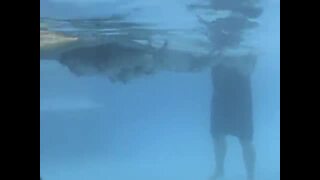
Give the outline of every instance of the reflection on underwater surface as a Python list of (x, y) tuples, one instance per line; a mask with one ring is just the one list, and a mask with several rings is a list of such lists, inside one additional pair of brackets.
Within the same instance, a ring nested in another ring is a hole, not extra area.
[[(207, 18), (201, 13), (202, 9), (186, 8), (182, 11), (178, 5), (189, 6), (183, 1), (156, 3), (160, 7), (153, 9), (141, 8), (139, 12), (140, 16), (126, 15), (120, 11), (119, 15), (100, 18), (41, 18), (40, 27), (44, 35), (54, 36), (41, 36), (42, 40), (57, 45), (50, 49), (40, 45), (41, 54), (40, 103), (40, 154), (41, 178), (45, 180), (114, 179), (122, 180), (131, 179), (208, 179), (214, 172), (215, 163), (214, 148), (210, 131), (210, 105), (213, 88), (211, 83), (210, 70), (218, 60), (247, 60), (250, 54), (257, 63), (251, 79), (253, 101), (254, 143), (257, 151), (256, 180), (273, 180), (280, 179), (280, 110), (279, 103), (280, 79), (279, 34), (278, 3), (269, 7), (267, 2), (262, 2), (263, 12), (257, 21), (260, 25), (251, 30), (252, 19), (242, 17), (257, 17), (261, 7), (252, 9), (247, 5), (236, 6), (239, 1), (232, 6), (226, 7), (230, 1), (212, 0), (217, 6), (211, 8), (231, 8), (235, 14), (224, 14), (218, 17), (217, 13), (211, 13), (216, 17)], [(244, 180), (246, 176), (243, 163), (241, 146), (235, 137), (227, 137), (228, 151), (225, 164), (225, 180)], [(135, 0), (139, 6), (144, 7), (149, 3), (142, 0)], [(135, 21), (143, 16), (145, 20)], [(114, 10), (122, 9), (114, 5)], [(160, 10), (164, 10), (162, 14), (157, 14)], [(231, 17), (232, 23), (225, 17)], [(122, 4), (122, 0), (114, 4)], [(174, 16), (167, 18), (169, 14)]]

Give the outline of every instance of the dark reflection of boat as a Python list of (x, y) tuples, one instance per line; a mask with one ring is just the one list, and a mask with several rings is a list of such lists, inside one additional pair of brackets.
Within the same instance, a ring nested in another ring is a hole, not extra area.
[[(126, 79), (125, 76), (132, 77), (144, 74), (152, 74), (154, 71), (163, 69), (170, 70), (174, 69), (177, 70), (187, 71), (186, 64), (190, 63), (190, 59), (194, 59), (188, 51), (195, 50), (197, 48), (191, 48), (183, 53), (181, 50), (166, 48), (166, 53), (161, 56), (166, 56), (166, 60), (159, 61), (159, 53), (164, 42), (169, 36), (177, 36), (178, 33), (184, 33), (186, 37), (191, 35), (182, 30), (168, 29), (157, 29), (154, 25), (126, 21), (125, 18), (118, 16), (107, 18), (83, 19), (74, 19), (66, 20), (47, 18), (40, 18), (40, 25), (41, 30), (40, 37), (40, 59), (53, 59), (57, 60), (68, 67), (74, 74), (81, 75), (93, 74), (97, 73), (104, 74), (108, 74), (111, 79)], [(155, 42), (152, 40), (155, 36), (162, 37), (162, 40)], [(181, 60), (181, 54), (185, 62), (178, 62), (179, 57)], [(202, 44), (200, 41), (194, 43)], [(178, 41), (172, 41), (168, 43), (177, 42)], [(193, 43), (185, 43), (190, 45)]]
[(118, 42), (132, 40), (148, 40), (154, 35), (163, 35), (169, 32), (169, 30), (158, 30), (146, 24), (136, 23), (125, 21), (124, 22), (123, 17), (114, 16), (109, 18), (81, 19), (63, 19), (41, 18), (40, 21), (40, 59), (57, 59), (62, 53), (79, 47), (97, 45), (112, 42)]
[(191, 53), (171, 49), (167, 49), (167, 43), (163, 43), (162, 47), (156, 48), (151, 45), (145, 45), (132, 41), (124, 41), (120, 42), (113, 42), (92, 46), (79, 47), (62, 53), (60, 58), (58, 61), (62, 64), (68, 67), (70, 71), (79, 76), (90, 75), (106, 75), (111, 81), (127, 82), (132, 79), (146, 75), (151, 75), (158, 71), (192, 72), (195, 72), (211, 66), (214, 61), (213, 57), (209, 55), (195, 56)]
[[(78, 39), (77, 43), (73, 44), (77, 47), (89, 45), (96, 45), (110, 42), (133, 41), (147, 41), (156, 37), (162, 39), (160, 43), (158, 43), (159, 47), (166, 39), (172, 39), (172, 37), (178, 37), (179, 35), (183, 35), (183, 39), (189, 38), (192, 43), (197, 44), (206, 44), (201, 40), (197, 39), (193, 40), (192, 34), (196, 34), (198, 33), (201, 37), (200, 33), (195, 31), (182, 29), (169, 29), (163, 28), (161, 29), (154, 24), (131, 22), (125, 19), (125, 16), (113, 16), (106, 18), (77, 19), (62, 19), (44, 18), (40, 18), (40, 28), (42, 31), (46, 31), (54, 33), (60, 33), (67, 37), (77, 37)], [(42, 56), (44, 60), (46, 50), (48, 50), (44, 48), (39, 48), (43, 51)], [(60, 48), (60, 46), (56, 46), (57, 49), (63, 49), (68, 47), (63, 46), (62, 44), (63, 48)], [(180, 40), (171, 40), (176, 42)], [(40, 38), (41, 41), (46, 39)], [(50, 52), (52, 53), (52, 49)]]
[[(70, 71), (76, 75), (102, 75), (107, 76), (110, 80), (126, 82), (133, 78), (153, 74), (158, 71), (191, 72), (197, 72), (214, 65), (216, 58), (210, 52), (213, 46), (212, 42), (204, 41), (201, 35), (195, 36), (200, 32), (174, 29), (160, 29), (153, 25), (126, 21), (124, 17), (115, 17), (88, 19), (62, 19), (40, 18), (40, 25), (41, 30), (40, 37), (40, 59), (53, 59), (68, 67)], [(169, 45), (162, 46), (167, 39)]]

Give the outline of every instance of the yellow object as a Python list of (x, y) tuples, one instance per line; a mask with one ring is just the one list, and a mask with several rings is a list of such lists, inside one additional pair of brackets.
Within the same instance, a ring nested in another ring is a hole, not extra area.
[(40, 49), (46, 49), (58, 47), (62, 45), (63, 45), (77, 41), (80, 38), (74, 37), (69, 37), (62, 34), (57, 33), (48, 31), (45, 31), (41, 30), (40, 33)]

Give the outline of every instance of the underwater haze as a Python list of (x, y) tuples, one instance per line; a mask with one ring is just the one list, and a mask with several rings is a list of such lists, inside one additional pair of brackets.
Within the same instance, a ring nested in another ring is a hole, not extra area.
[[(208, 180), (214, 174), (214, 149), (213, 142), (210, 132), (210, 121), (211, 99), (213, 90), (210, 69), (190, 73), (184, 72), (161, 71), (153, 75), (135, 79), (127, 83), (115, 83), (103, 76), (76, 76), (65, 66), (54, 60), (41, 60), (40, 67), (40, 177), (44, 180)], [(260, 25), (253, 32), (248, 41), (255, 46), (258, 53), (258, 61), (252, 77), (254, 133), (254, 143), (256, 147), (257, 158), (256, 167), (256, 180), (280, 180), (280, 0), (259, 0), (263, 9), (263, 13), (258, 19)], [(185, 7), (190, 3), (200, 2), (204, 0), (40, 0), (40, 13), (42, 17), (61, 18), (72, 18), (103, 17), (115, 14), (130, 14), (131, 21), (157, 24), (158, 28), (169, 28), (192, 29), (200, 26), (196, 16)], [(245, 180), (246, 176), (243, 163), (241, 145), (235, 137), (230, 136), (227, 140), (228, 146), (225, 168), (225, 175), (224, 180)]]

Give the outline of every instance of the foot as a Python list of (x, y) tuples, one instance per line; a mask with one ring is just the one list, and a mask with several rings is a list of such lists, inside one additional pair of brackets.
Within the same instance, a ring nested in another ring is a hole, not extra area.
[(254, 176), (252, 174), (247, 176), (247, 180), (254, 180)]
[(220, 171), (215, 171), (215, 174), (209, 179), (212, 180), (217, 180), (222, 177), (224, 176), (224, 174), (223, 170), (218, 170)]

